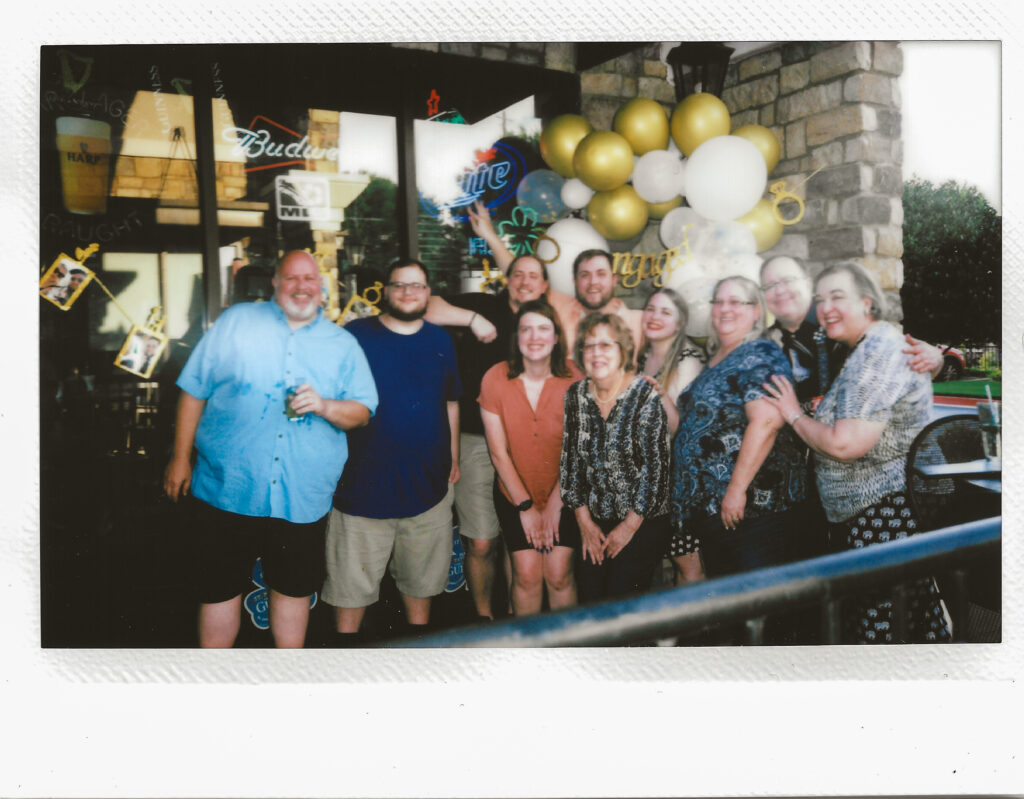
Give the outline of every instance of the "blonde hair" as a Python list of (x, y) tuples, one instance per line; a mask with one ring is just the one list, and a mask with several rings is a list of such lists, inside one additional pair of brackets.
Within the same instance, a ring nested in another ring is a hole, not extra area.
[[(733, 275), (721, 279), (716, 283), (712, 294), (712, 298), (716, 297), (720, 287), (727, 283), (735, 283), (748, 302), (755, 303), (758, 309), (758, 316), (754, 323), (750, 332), (744, 336), (740, 343), (746, 343), (763, 337), (766, 331), (766, 310), (762, 293), (759, 286), (753, 281), (741, 275)], [(712, 325), (707, 340), (707, 348), (709, 355), (715, 353), (721, 346), (721, 341)]]

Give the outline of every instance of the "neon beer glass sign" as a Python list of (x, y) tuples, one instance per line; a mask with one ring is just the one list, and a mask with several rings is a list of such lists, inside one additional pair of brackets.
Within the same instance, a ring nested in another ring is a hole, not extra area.
[(473, 167), (466, 169), (460, 181), (460, 194), (451, 201), (438, 205), (421, 193), (420, 198), (421, 205), (431, 216), (461, 223), (468, 221), (469, 217), (464, 211), (478, 201), (482, 202), (486, 208), (491, 209), (501, 205), (514, 195), (519, 183), (526, 174), (525, 158), (516, 149), (502, 142), (495, 142), (489, 152), (490, 157), (481, 158)]

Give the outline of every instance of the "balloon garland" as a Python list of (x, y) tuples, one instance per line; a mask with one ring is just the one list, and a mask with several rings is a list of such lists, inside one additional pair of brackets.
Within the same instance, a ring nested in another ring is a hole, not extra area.
[[(766, 185), (783, 152), (776, 133), (763, 125), (747, 124), (732, 130), (730, 112), (722, 100), (708, 93), (695, 93), (680, 102), (669, 112), (660, 102), (640, 97), (625, 102), (613, 117), (612, 130), (597, 130), (580, 114), (556, 116), (541, 132), (540, 151), (548, 170), (538, 170), (523, 179), (519, 194), (520, 209), (535, 209), (538, 226), (524, 236), (505, 222), (501, 232), (517, 255), (528, 245), (547, 267), (552, 288), (568, 293), (574, 292), (571, 269), (575, 257), (585, 249), (598, 248), (613, 252), (613, 270), (627, 290), (649, 279), (655, 287), (672, 286), (691, 304), (690, 336), (707, 335), (706, 296), (717, 279), (737, 273), (757, 279), (763, 252), (777, 245), (787, 227), (798, 223), (805, 214), (804, 200), (782, 180)], [(658, 221), (657, 234), (664, 249), (657, 252), (644, 232), (652, 220)], [(797, 214), (785, 216), (779, 206), (790, 203), (797, 204)], [(643, 240), (646, 252), (634, 253), (631, 249)]]

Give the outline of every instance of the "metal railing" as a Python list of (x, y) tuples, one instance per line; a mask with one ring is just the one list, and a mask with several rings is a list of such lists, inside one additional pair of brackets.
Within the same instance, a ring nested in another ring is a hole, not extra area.
[[(389, 642), (386, 647), (549, 647), (618, 645), (647, 642), (665, 637), (691, 634), (733, 623), (747, 622), (747, 643), (760, 644), (764, 618), (770, 614), (815, 604), (821, 605), (823, 643), (839, 643), (840, 603), (843, 597), (877, 585), (895, 586), (894, 605), (900, 606), (902, 582), (916, 576), (952, 573), (948, 605), (953, 618), (955, 640), (964, 640), (967, 607), (963, 567), (983, 557), (999, 555), (1001, 540), (1001, 517), (994, 517), (917, 535), (906, 539), (668, 589), (621, 600), (603, 602), (511, 620), (453, 629), (420, 637)], [(900, 641), (901, 631), (897, 622), (896, 637)]]

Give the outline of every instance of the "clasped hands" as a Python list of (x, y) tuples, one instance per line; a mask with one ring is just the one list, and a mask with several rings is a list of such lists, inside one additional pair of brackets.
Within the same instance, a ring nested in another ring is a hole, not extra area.
[(535, 550), (542, 553), (552, 552), (553, 547), (559, 543), (559, 532), (560, 508), (555, 506), (554, 502), (550, 502), (542, 511), (535, 506), (520, 512), (520, 519), (527, 542)]
[(617, 525), (606, 535), (592, 519), (582, 520), (578, 519), (582, 542), (582, 553), (585, 561), (588, 557), (595, 565), (600, 565), (606, 557), (613, 559), (629, 544), (639, 527), (639, 523), (635, 523), (628, 517)]

